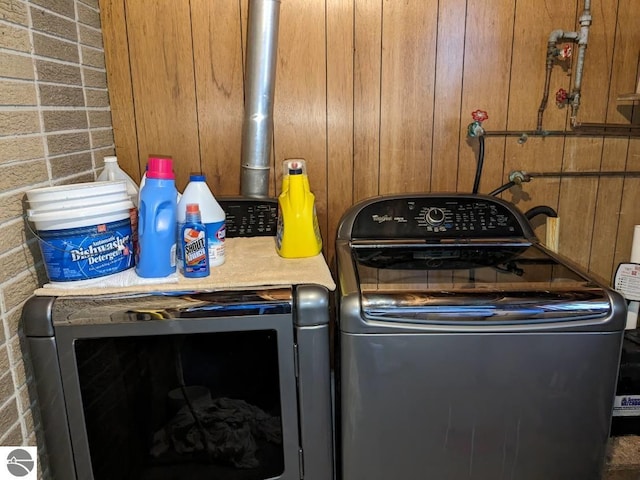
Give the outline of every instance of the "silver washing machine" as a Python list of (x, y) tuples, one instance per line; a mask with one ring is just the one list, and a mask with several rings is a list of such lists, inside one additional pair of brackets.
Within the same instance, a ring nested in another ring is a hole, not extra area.
[(381, 197), (362, 202), (345, 213), (338, 230), (336, 248), (338, 285), (337, 346), (337, 431), (338, 477), (344, 480), (467, 480), (599, 480), (603, 470), (627, 306), (621, 297), (543, 247), (536, 238), (527, 219), (510, 204), (490, 196), (427, 194)]

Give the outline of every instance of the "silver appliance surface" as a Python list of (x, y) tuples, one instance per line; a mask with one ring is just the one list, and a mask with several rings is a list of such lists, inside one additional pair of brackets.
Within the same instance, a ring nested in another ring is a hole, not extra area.
[(529, 480), (600, 480), (604, 463), (625, 320), (625, 303), (621, 297), (539, 243), (525, 217), (511, 204), (487, 195), (427, 194), (378, 197), (353, 206), (342, 218), (336, 241), (337, 273), (337, 435), (338, 476), (344, 480), (420, 479)]
[(53, 478), (69, 480), (166, 480), (178, 478), (235, 480), (304, 479), (329, 480), (333, 475), (328, 289), (313, 284), (272, 289), (78, 297), (32, 297), (23, 308), (23, 324), (31, 355), (46, 444)]

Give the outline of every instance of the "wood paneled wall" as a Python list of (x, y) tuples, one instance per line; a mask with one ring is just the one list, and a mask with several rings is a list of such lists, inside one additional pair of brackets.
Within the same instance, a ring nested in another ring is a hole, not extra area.
[[(472, 191), (478, 142), (466, 136), (472, 110), (483, 109), (490, 115), (484, 126), (488, 131), (535, 131), (544, 82), (547, 38), (553, 30), (577, 31), (583, 1), (491, 0), (281, 0), (270, 195), (279, 193), (281, 160), (294, 157), (306, 158), (328, 259), (331, 263), (336, 227), (343, 212), (355, 202), (370, 196), (394, 193)], [(129, 173), (138, 178), (150, 153), (170, 155), (175, 159), (178, 188), (184, 188), (190, 171), (203, 170), (216, 196), (239, 195), (244, 58), (249, 0), (100, 0), (117, 155)], [(559, 252), (608, 281), (619, 261), (628, 261), (633, 225), (640, 223), (639, 177), (621, 175), (614, 177), (540, 177), (502, 194), (524, 211), (543, 204), (557, 209), (560, 219)], [(638, 103), (618, 103), (617, 94), (634, 91), (640, 53), (640, 3), (635, 0), (592, 0), (592, 23), (586, 55), (579, 123), (637, 124), (640, 117)], [(488, 193), (506, 182), (512, 169), (531, 172), (640, 171), (640, 139), (627, 137), (561, 136), (531, 136), (523, 144), (517, 136), (488, 135), (480, 192)], [(571, 89), (574, 59), (554, 65), (549, 104), (544, 114), (544, 130), (570, 130), (567, 109), (556, 108), (553, 99), (558, 88)], [(537, 233), (544, 239), (544, 226), (536, 219)]]

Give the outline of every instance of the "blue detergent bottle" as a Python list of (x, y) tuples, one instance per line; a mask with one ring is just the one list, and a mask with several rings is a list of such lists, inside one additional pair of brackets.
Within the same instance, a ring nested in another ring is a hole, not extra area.
[(137, 275), (144, 278), (160, 278), (168, 276), (176, 271), (176, 238), (177, 216), (177, 190), (175, 186), (175, 178), (172, 167), (172, 159), (168, 158), (150, 157), (148, 161), (148, 168), (146, 181), (140, 193), (138, 229), (138, 247), (136, 267)]

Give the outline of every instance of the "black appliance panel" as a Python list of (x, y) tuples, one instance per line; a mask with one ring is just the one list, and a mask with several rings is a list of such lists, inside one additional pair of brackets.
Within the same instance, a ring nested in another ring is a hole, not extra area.
[(417, 196), (413, 197), (398, 197), (384, 198), (366, 205), (359, 211), (352, 228), (351, 239), (435, 239), (451, 237), (495, 238), (500, 237), (522, 237), (528, 234), (522, 224), (509, 208), (497, 200), (483, 197), (451, 196), (444, 197), (434, 196), (424, 197)]
[(237, 237), (275, 236), (277, 232), (278, 202), (276, 198), (265, 198), (259, 199), (243, 197), (223, 197), (217, 200), (225, 212), (226, 216), (225, 227), (226, 225), (226, 236), (230, 238)]

